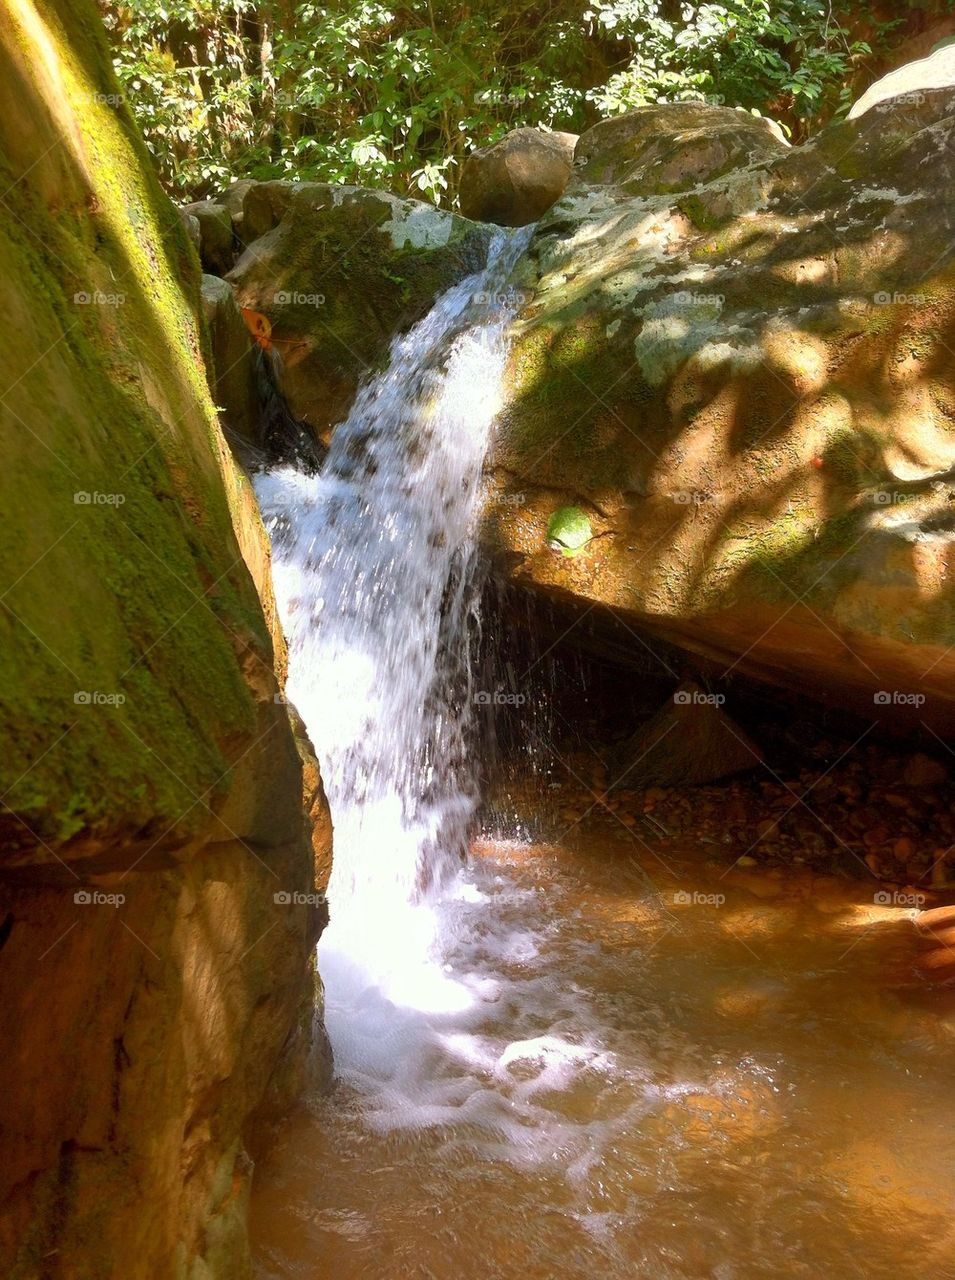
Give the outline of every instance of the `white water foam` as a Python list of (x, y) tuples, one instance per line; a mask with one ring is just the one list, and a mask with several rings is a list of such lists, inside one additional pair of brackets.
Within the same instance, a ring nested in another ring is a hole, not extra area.
[(470, 704), (470, 654), (478, 624), (474, 536), (483, 462), (492, 422), (499, 407), (509, 328), (516, 302), (502, 286), (529, 233), (501, 233), (491, 251), (488, 268), (444, 293), (424, 320), (393, 344), (388, 371), (364, 385), (346, 422), (336, 429), (324, 472), (313, 478), (284, 467), (258, 477), (256, 487), (273, 542), (275, 587), (289, 644), (289, 697), (302, 714), (319, 755), (334, 823), (334, 867), (329, 891), (332, 919), (321, 945), (321, 966), (327, 990), (327, 1020), (340, 1075), (380, 1095), (386, 1079), (399, 1091), (411, 1089), (404, 1072), (420, 1073), (421, 1037), (434, 1031), (433, 1018), (467, 1014), (486, 994), (449, 973), (434, 957), (445, 926), (436, 919), (443, 893), (451, 900), (465, 890), (458, 877), (476, 797), (466, 756)]

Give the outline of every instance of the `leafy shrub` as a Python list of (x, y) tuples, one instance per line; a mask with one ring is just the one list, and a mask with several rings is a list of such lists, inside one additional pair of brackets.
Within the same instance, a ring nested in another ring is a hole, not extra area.
[(325, 4), (285, 0), (103, 0), (105, 20), (114, 42), (116, 68), (168, 189), (182, 198), (203, 195), (237, 177), (287, 177), (380, 186), (446, 203), (454, 198), (460, 161), (471, 147), (492, 141), (519, 124), (578, 131), (598, 119), (647, 102), (705, 99), (773, 114), (800, 136), (837, 109), (851, 66), (869, 47), (850, 38), (823, 0), (737, 0), (696, 5), (673, 0), (494, 0), (475, 5), (455, 0), (331, 0)]

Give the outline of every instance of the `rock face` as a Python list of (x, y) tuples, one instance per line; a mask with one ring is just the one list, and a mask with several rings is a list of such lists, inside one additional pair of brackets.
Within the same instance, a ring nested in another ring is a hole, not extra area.
[(895, 100), (906, 98), (908, 105), (921, 105), (926, 91), (955, 88), (955, 44), (947, 44), (925, 57), (907, 63), (889, 72), (873, 84), (853, 105), (849, 112), (848, 119), (855, 119), (874, 109), (887, 108)]
[(232, 218), (229, 208), (223, 203), (207, 200), (185, 205), (181, 212), (185, 219), (194, 219), (198, 225), (198, 248), (201, 262), (205, 270), (214, 275), (223, 275), (232, 267), (235, 257)]
[[(938, 728), (955, 724), (955, 436), (955, 213), (947, 196), (955, 167), (955, 100), (949, 91), (925, 91), (919, 103), (902, 102), (827, 129), (805, 148), (788, 149), (761, 123), (732, 110), (698, 106), (647, 108), (596, 127), (578, 142), (579, 171), (562, 200), (543, 218), (515, 280), (531, 296), (520, 317), (510, 363), (507, 404), (490, 461), (485, 539), (517, 582), (584, 610), (594, 606), (733, 668), (879, 716), (920, 718)], [(554, 511), (570, 505), (588, 514), (593, 536), (583, 553), (569, 559), (547, 549), (547, 528)]]
[(575, 155), (575, 186), (614, 186), (619, 194), (641, 196), (684, 192), (748, 164), (773, 159), (786, 151), (787, 143), (775, 123), (740, 111), (687, 102), (662, 108), (654, 106), (643, 107), (598, 123), (579, 140)]
[[(278, 212), (287, 194), (287, 203), (278, 225), (249, 245), (229, 277), (241, 306), (265, 315), (271, 324), (273, 343), (282, 360), (281, 386), (293, 414), (326, 440), (329, 429), (346, 415), (362, 377), (385, 362), (392, 338), (424, 316), (438, 295), (485, 262), (491, 229), (420, 202), (360, 188), (303, 182), (271, 196)], [(245, 206), (249, 210), (253, 197), (246, 193)]]
[(260, 417), (254, 365), (254, 351), (249, 332), (236, 302), (233, 289), (226, 281), (216, 276), (204, 275), (202, 279), (202, 301), (211, 343), (211, 356), (216, 404), (222, 413), (227, 430), (234, 433), (240, 440), (255, 446), (260, 444)]
[(511, 131), (497, 142), (474, 151), (467, 157), (462, 172), (459, 196), (461, 213), (468, 218), (513, 227), (524, 226), (539, 219), (562, 195), (571, 176), (577, 135), (557, 132), (551, 133), (532, 128), (520, 128)]
[(159, 191), (112, 74), (95, 7), (75, 0), (48, 0), (34, 7), (0, 0), (0, 163), (5, 209), (0, 225), (0, 266), (10, 338), (0, 355), (0, 417), (4, 432), (0, 717), (5, 745), (0, 770), (0, 1020), (3, 1127), (0, 1181), (0, 1273), (21, 1280), (250, 1277), (244, 1209), (257, 1130), (302, 1083), (312, 1021), (313, 947), (324, 913), (314, 890), (312, 847), (302, 808), (302, 767), (272, 663), (283, 659), (269, 581), (268, 552), (248, 482), (236, 469), (219, 430), (202, 360), (198, 263), (179, 215)]

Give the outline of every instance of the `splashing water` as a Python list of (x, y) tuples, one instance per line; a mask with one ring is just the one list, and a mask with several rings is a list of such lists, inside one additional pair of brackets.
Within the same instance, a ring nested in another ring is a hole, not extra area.
[(518, 299), (503, 286), (532, 229), (496, 236), (486, 269), (445, 292), (425, 319), (392, 345), (389, 370), (364, 385), (346, 422), (336, 429), (324, 473), (314, 478), (284, 467), (258, 477), (256, 488), (273, 541), (275, 585), (290, 649), (289, 697), (302, 714), (319, 755), (334, 824), (334, 866), (329, 892), (333, 918), (321, 945), (321, 966), (328, 993), (327, 1019), (340, 1075), (369, 1084), (393, 1073), (408, 1041), (409, 1025), (424, 1014), (460, 1012), (474, 997), (433, 958), (439, 897), (468, 891), (456, 883), (477, 798), (467, 765), (467, 732), (472, 695), (469, 657), (478, 629), (479, 576), (473, 535), (483, 460), (500, 397), (509, 325)]

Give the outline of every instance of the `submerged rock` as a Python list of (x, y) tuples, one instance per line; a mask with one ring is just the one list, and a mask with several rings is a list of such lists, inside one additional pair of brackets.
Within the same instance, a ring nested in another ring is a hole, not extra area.
[[(955, 601), (951, 579), (955, 538), (955, 213), (947, 195), (955, 174), (955, 96), (937, 91), (824, 130), (806, 147), (787, 148), (767, 124), (733, 110), (695, 105), (645, 108), (594, 127), (577, 144), (578, 169), (564, 196), (541, 221), (514, 281), (528, 296), (515, 330), (505, 406), (488, 465), (495, 497), (486, 510), (484, 537), (517, 583), (580, 606), (608, 605), (616, 617), (733, 668), (872, 715), (955, 727)], [(581, 557), (556, 557), (547, 550), (547, 524), (556, 505), (593, 503), (599, 534)]]
[(571, 176), (577, 135), (530, 128), (519, 128), (511, 131), (498, 141), (469, 154), (463, 166), (459, 196), (461, 212), (465, 217), (512, 227), (524, 226), (539, 219), (562, 195)]

